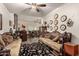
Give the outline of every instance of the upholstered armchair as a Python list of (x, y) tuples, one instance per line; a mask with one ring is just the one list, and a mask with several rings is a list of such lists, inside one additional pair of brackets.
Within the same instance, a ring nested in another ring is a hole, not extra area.
[(0, 56), (10, 56), (10, 50), (1, 50), (0, 52)]
[(61, 34), (60, 39), (60, 44), (62, 44), (62, 47), (60, 49), (61, 55), (65, 55), (63, 54), (64, 52), (64, 43), (69, 42), (71, 42), (72, 36), (72, 34), (68, 32), (63, 32), (65, 33)]

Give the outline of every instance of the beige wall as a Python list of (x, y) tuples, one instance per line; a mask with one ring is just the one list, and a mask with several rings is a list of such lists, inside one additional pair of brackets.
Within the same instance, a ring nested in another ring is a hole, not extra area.
[(14, 20), (13, 13), (10, 13), (5, 6), (1, 3), (0, 4), (0, 12), (2, 15), (2, 30), (0, 30), (0, 34), (2, 34), (4, 32), (8, 32), (10, 27), (9, 26), (9, 20), (13, 20), (12, 21)]
[(33, 21), (41, 19), (41, 23), (42, 22), (42, 18), (40, 17), (29, 16), (23, 15), (19, 14), (21, 15), (18, 15), (19, 23), (21, 29), (21, 25), (24, 24), (26, 26), (26, 30), (35, 30), (35, 27), (37, 31), (38, 29), (38, 28), (41, 24), (35, 22)]
[[(0, 12), (2, 15), (2, 24), (3, 22), (2, 26), (3, 28), (4, 29), (0, 30), (0, 34), (5, 33), (3, 32), (8, 32), (10, 28), (14, 28), (12, 27), (14, 26), (10, 27), (9, 24), (9, 20), (13, 21), (12, 22), (12, 26), (14, 23), (14, 13), (10, 13), (7, 9), (4, 4), (0, 3)], [(37, 23), (35, 23), (32, 21), (39, 19), (43, 19), (40, 17), (36, 17), (23, 15), (21, 14), (16, 14), (18, 15), (18, 19), (20, 24), (20, 28), (22, 23), (23, 24), (26, 26), (26, 30), (34, 30), (36, 28), (38, 31), (38, 27), (41, 25)], [(14, 31), (15, 31), (15, 30), (14, 29)]]
[[(58, 31), (63, 32), (65, 32), (60, 30), (60, 25), (63, 24), (65, 24), (67, 26), (66, 23), (68, 21), (63, 22), (63, 23), (60, 21), (60, 19), (62, 15), (66, 15), (67, 16), (67, 20), (69, 19), (69, 18), (73, 20), (74, 24), (71, 28), (67, 27), (67, 28), (65, 31), (70, 32), (73, 34), (72, 42), (75, 43), (79, 44), (79, 4), (75, 4), (71, 3), (73, 4), (65, 4), (62, 6), (58, 8), (51, 12), (46, 16), (43, 18), (47, 20), (48, 23), (50, 19), (51, 20), (55, 21), (54, 20), (56, 19), (54, 19), (54, 15), (57, 13), (59, 15), (58, 19), (57, 19), (59, 23), (58, 24)], [(52, 25), (54, 28), (54, 22), (53, 25)], [(48, 31), (49, 31), (49, 30), (48, 29)]]

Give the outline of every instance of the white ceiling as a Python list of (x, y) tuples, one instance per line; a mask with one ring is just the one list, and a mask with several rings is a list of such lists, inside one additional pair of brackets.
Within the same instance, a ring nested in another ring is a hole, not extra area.
[(10, 12), (15, 13), (24, 14), (30, 16), (45, 16), (46, 15), (53, 10), (64, 4), (65, 3), (46, 3), (46, 7), (42, 7), (38, 8), (40, 9), (40, 12), (37, 12), (28, 8), (32, 7), (31, 6), (23, 3), (4, 3), (4, 4)]

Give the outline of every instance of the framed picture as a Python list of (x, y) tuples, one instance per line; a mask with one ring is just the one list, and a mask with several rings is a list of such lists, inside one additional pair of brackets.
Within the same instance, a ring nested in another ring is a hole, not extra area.
[(58, 26), (54, 26), (54, 30), (57, 31), (58, 30)]
[(58, 24), (58, 20), (55, 20), (54, 23), (54, 25), (57, 25)]
[(62, 31), (66, 30), (66, 25), (62, 24), (60, 27), (60, 28)]
[(63, 15), (60, 20), (63, 22), (67, 20), (67, 16), (65, 15)]
[(73, 22), (70, 18), (67, 22), (67, 26), (69, 27), (73, 26)]
[(2, 30), (2, 14), (0, 14), (0, 30)]
[(58, 18), (58, 14), (57, 13), (54, 15), (54, 19), (57, 19)]

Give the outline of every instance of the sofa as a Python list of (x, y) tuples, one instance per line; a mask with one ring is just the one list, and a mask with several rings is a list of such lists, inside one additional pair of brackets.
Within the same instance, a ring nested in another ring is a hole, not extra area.
[(6, 32), (0, 35), (0, 56), (18, 56), (19, 54), (20, 46), (22, 41), (19, 37), (15, 38), (10, 32)]
[(58, 55), (63, 55), (64, 49), (63, 45), (64, 47), (64, 43), (69, 42), (71, 42), (72, 36), (72, 34), (68, 32), (61, 33), (57, 31), (52, 31), (54, 32), (48, 33), (43, 34), (43, 37), (42, 34), (39, 40), (40, 41), (48, 46), (54, 50), (60, 54)]

